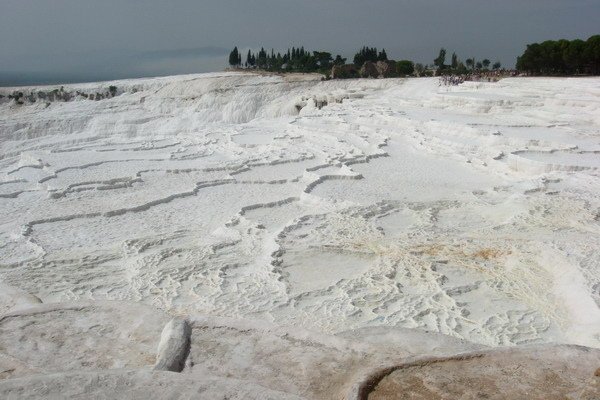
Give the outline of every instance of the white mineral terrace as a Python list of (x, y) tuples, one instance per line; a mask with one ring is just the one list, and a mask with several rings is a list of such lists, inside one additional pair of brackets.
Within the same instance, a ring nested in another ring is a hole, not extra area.
[[(161, 380), (148, 369), (195, 371), (202, 379), (178, 373), (174, 379), (187, 388), (191, 379), (208, 398), (325, 398), (339, 394), (360, 399), (362, 379), (375, 367), (399, 362), (382, 356), (354, 375), (328, 377), (332, 387), (314, 386), (319, 375), (400, 345), (402, 357), (449, 355), (488, 347), (558, 343), (600, 348), (600, 78), (549, 79), (515, 78), (493, 83), (468, 82), (455, 87), (439, 86), (437, 78), (321, 81), (316, 75), (267, 76), (244, 73), (216, 73), (64, 86), (64, 91), (85, 93), (106, 92), (109, 85), (117, 86), (117, 96), (94, 101), (79, 95), (67, 102), (44, 100), (19, 104), (6, 98), (16, 88), (0, 88), (0, 252), (0, 313), (10, 313), (0, 319), (0, 397), (20, 398), (28, 386), (31, 397), (62, 393), (58, 381), (83, 386), (95, 380), (84, 371), (100, 369), (111, 389), (132, 379), (141, 391)], [(322, 350), (302, 348), (306, 338), (331, 352), (330, 369), (315, 370), (302, 378), (274, 367), (291, 358), (309, 371)], [(43, 335), (45, 331), (73, 338), (57, 344)], [(405, 377), (391, 374), (382, 388), (400, 385)], [(261, 358), (271, 367), (244, 370)], [(26, 94), (55, 88), (18, 88)], [(109, 375), (128, 367), (126, 375)], [(201, 352), (208, 345), (212, 359)]]

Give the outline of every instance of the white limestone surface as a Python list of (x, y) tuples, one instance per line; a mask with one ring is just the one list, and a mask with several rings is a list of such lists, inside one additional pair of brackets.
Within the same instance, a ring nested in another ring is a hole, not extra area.
[[(240, 73), (207, 74), (64, 86), (64, 92), (105, 92), (110, 84), (118, 87), (118, 96), (97, 101), (77, 96), (70, 102), (42, 101), (20, 105), (0, 98), (0, 281), (48, 302), (126, 300), (155, 306), (170, 314), (207, 315), (269, 321), (278, 326), (292, 326), (330, 334), (356, 329), (391, 327), (433, 331), (488, 346), (560, 342), (600, 347), (600, 184), (597, 159), (600, 148), (600, 78), (557, 79), (518, 78), (492, 83), (467, 83), (453, 88), (439, 87), (436, 79), (403, 79), (324, 81), (312, 75), (269, 76)], [(27, 93), (54, 88), (18, 88)], [(4, 97), (15, 89), (2, 88)]]

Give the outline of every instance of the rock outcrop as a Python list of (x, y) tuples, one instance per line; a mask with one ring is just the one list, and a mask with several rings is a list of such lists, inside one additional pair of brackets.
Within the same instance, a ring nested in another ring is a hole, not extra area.
[(168, 323), (163, 330), (158, 348), (157, 360), (154, 369), (163, 371), (180, 372), (183, 370), (185, 362), (189, 352), (190, 339), (191, 333), (191, 328), (187, 320), (183, 319), (175, 318)]
[(378, 78), (379, 76), (379, 72), (376, 66), (376, 64), (370, 61), (366, 61), (362, 66), (360, 69), (360, 77), (365, 78)]
[(375, 63), (370, 61), (366, 61), (363, 65), (360, 70), (360, 76), (364, 78), (388, 78), (397, 76), (395, 62), (390, 60), (384, 61), (378, 61)]
[(424, 359), (396, 366), (380, 375), (375, 374), (357, 397), (362, 399), (389, 400), (414, 398), (425, 399), (532, 399), (559, 400), (571, 398), (592, 400), (600, 398), (600, 379), (592, 373), (600, 361), (600, 350), (568, 345), (547, 345), (518, 348), (509, 348), (436, 359)]
[(386, 61), (378, 61), (375, 65), (376, 68), (378, 72), (378, 77), (383, 78), (388, 78), (397, 76), (396, 69), (396, 64), (394, 61), (388, 60), (384, 60)]
[(354, 64), (346, 64), (344, 65), (335, 65), (332, 67), (331, 76), (332, 79), (340, 79), (359, 78), (359, 71)]
[(6, 96), (0, 94), (0, 101), (13, 100), (17, 105), (30, 104), (38, 102), (46, 103), (57, 102), (67, 102), (75, 100), (75, 99), (100, 100), (112, 98), (119, 94), (118, 87), (110, 85), (106, 91), (87, 91), (83, 90), (69, 91), (62, 87), (55, 89), (45, 91), (41, 90), (26, 90), (28, 89), (15, 90), (8, 92)]

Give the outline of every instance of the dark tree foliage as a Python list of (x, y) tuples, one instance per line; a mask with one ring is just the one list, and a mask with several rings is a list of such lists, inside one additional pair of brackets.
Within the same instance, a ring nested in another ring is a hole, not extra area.
[(324, 52), (314, 51), (313, 54), (316, 64), (321, 68), (331, 68), (333, 59), (330, 52)]
[(415, 66), (413, 62), (408, 60), (401, 60), (396, 63), (396, 71), (400, 77), (401, 76), (412, 75), (415, 71)]
[(342, 58), (340, 55), (336, 55), (336, 57), (334, 61), (332, 62), (336, 65), (343, 65), (345, 64), (347, 59), (346, 58)]
[(458, 57), (456, 53), (453, 53), (451, 59), (451, 67), (452, 69), (456, 69), (458, 66)]
[(600, 35), (596, 35), (591, 37), (587, 40), (585, 50), (583, 55), (584, 59), (588, 66), (590, 73), (596, 75), (600, 75)]
[(238, 51), (237, 46), (232, 50), (232, 51), (229, 56), (229, 65), (232, 66), (237, 66), (241, 65), (241, 56)]
[(379, 53), (377, 60), (380, 61), (386, 61), (388, 60), (387, 55), (385, 49), (381, 49), (383, 50)]
[[(355, 54), (353, 61), (357, 67), (361, 67), (365, 62), (369, 61), (373, 62), (377, 62), (379, 55), (376, 48), (371, 48), (364, 46), (359, 52)], [(387, 54), (386, 57), (387, 60)]]
[(483, 67), (486, 69), (488, 69), (491, 63), (492, 62), (488, 59), (484, 59), (482, 62)]
[(527, 45), (525, 52), (518, 58), (516, 66), (518, 70), (527, 72), (536, 75), (568, 75), (579, 74), (600, 75), (600, 35), (591, 36), (587, 41), (577, 39), (571, 41), (562, 39), (557, 41), (548, 40), (541, 43), (534, 43)]
[(263, 68), (263, 69), (267, 67), (267, 54), (263, 47), (260, 51), (259, 51), (256, 64), (258, 68)]
[[(269, 52), (262, 47), (255, 55), (250, 49), (246, 55), (245, 68), (256, 68), (271, 71), (282, 71), (280, 70), (303, 72), (321, 72), (327, 74), (335, 62), (344, 64), (346, 59), (338, 55), (334, 61), (331, 53), (322, 51), (315, 51), (311, 52), (304, 49), (304, 47), (288, 49), (283, 53), (277, 52), (273, 49)], [(230, 65), (235, 66), (242, 65), (241, 56), (236, 48), (230, 54)], [(236, 53), (237, 57), (238, 62), (236, 62)]]

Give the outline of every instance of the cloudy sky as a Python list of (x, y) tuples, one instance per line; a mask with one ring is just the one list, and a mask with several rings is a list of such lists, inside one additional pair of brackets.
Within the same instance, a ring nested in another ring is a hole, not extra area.
[(472, 57), (498, 60), (511, 67), (527, 43), (549, 39), (588, 37), (600, 33), (600, 0), (272, 0), (0, 0), (0, 84), (31, 83), (35, 81), (81, 81), (223, 70), (230, 50), (235, 45), (244, 49), (261, 47), (280, 49), (302, 45), (311, 50), (326, 50), (350, 57), (363, 45), (385, 48), (390, 58), (431, 63), (441, 46), (457, 53), (461, 59)]

